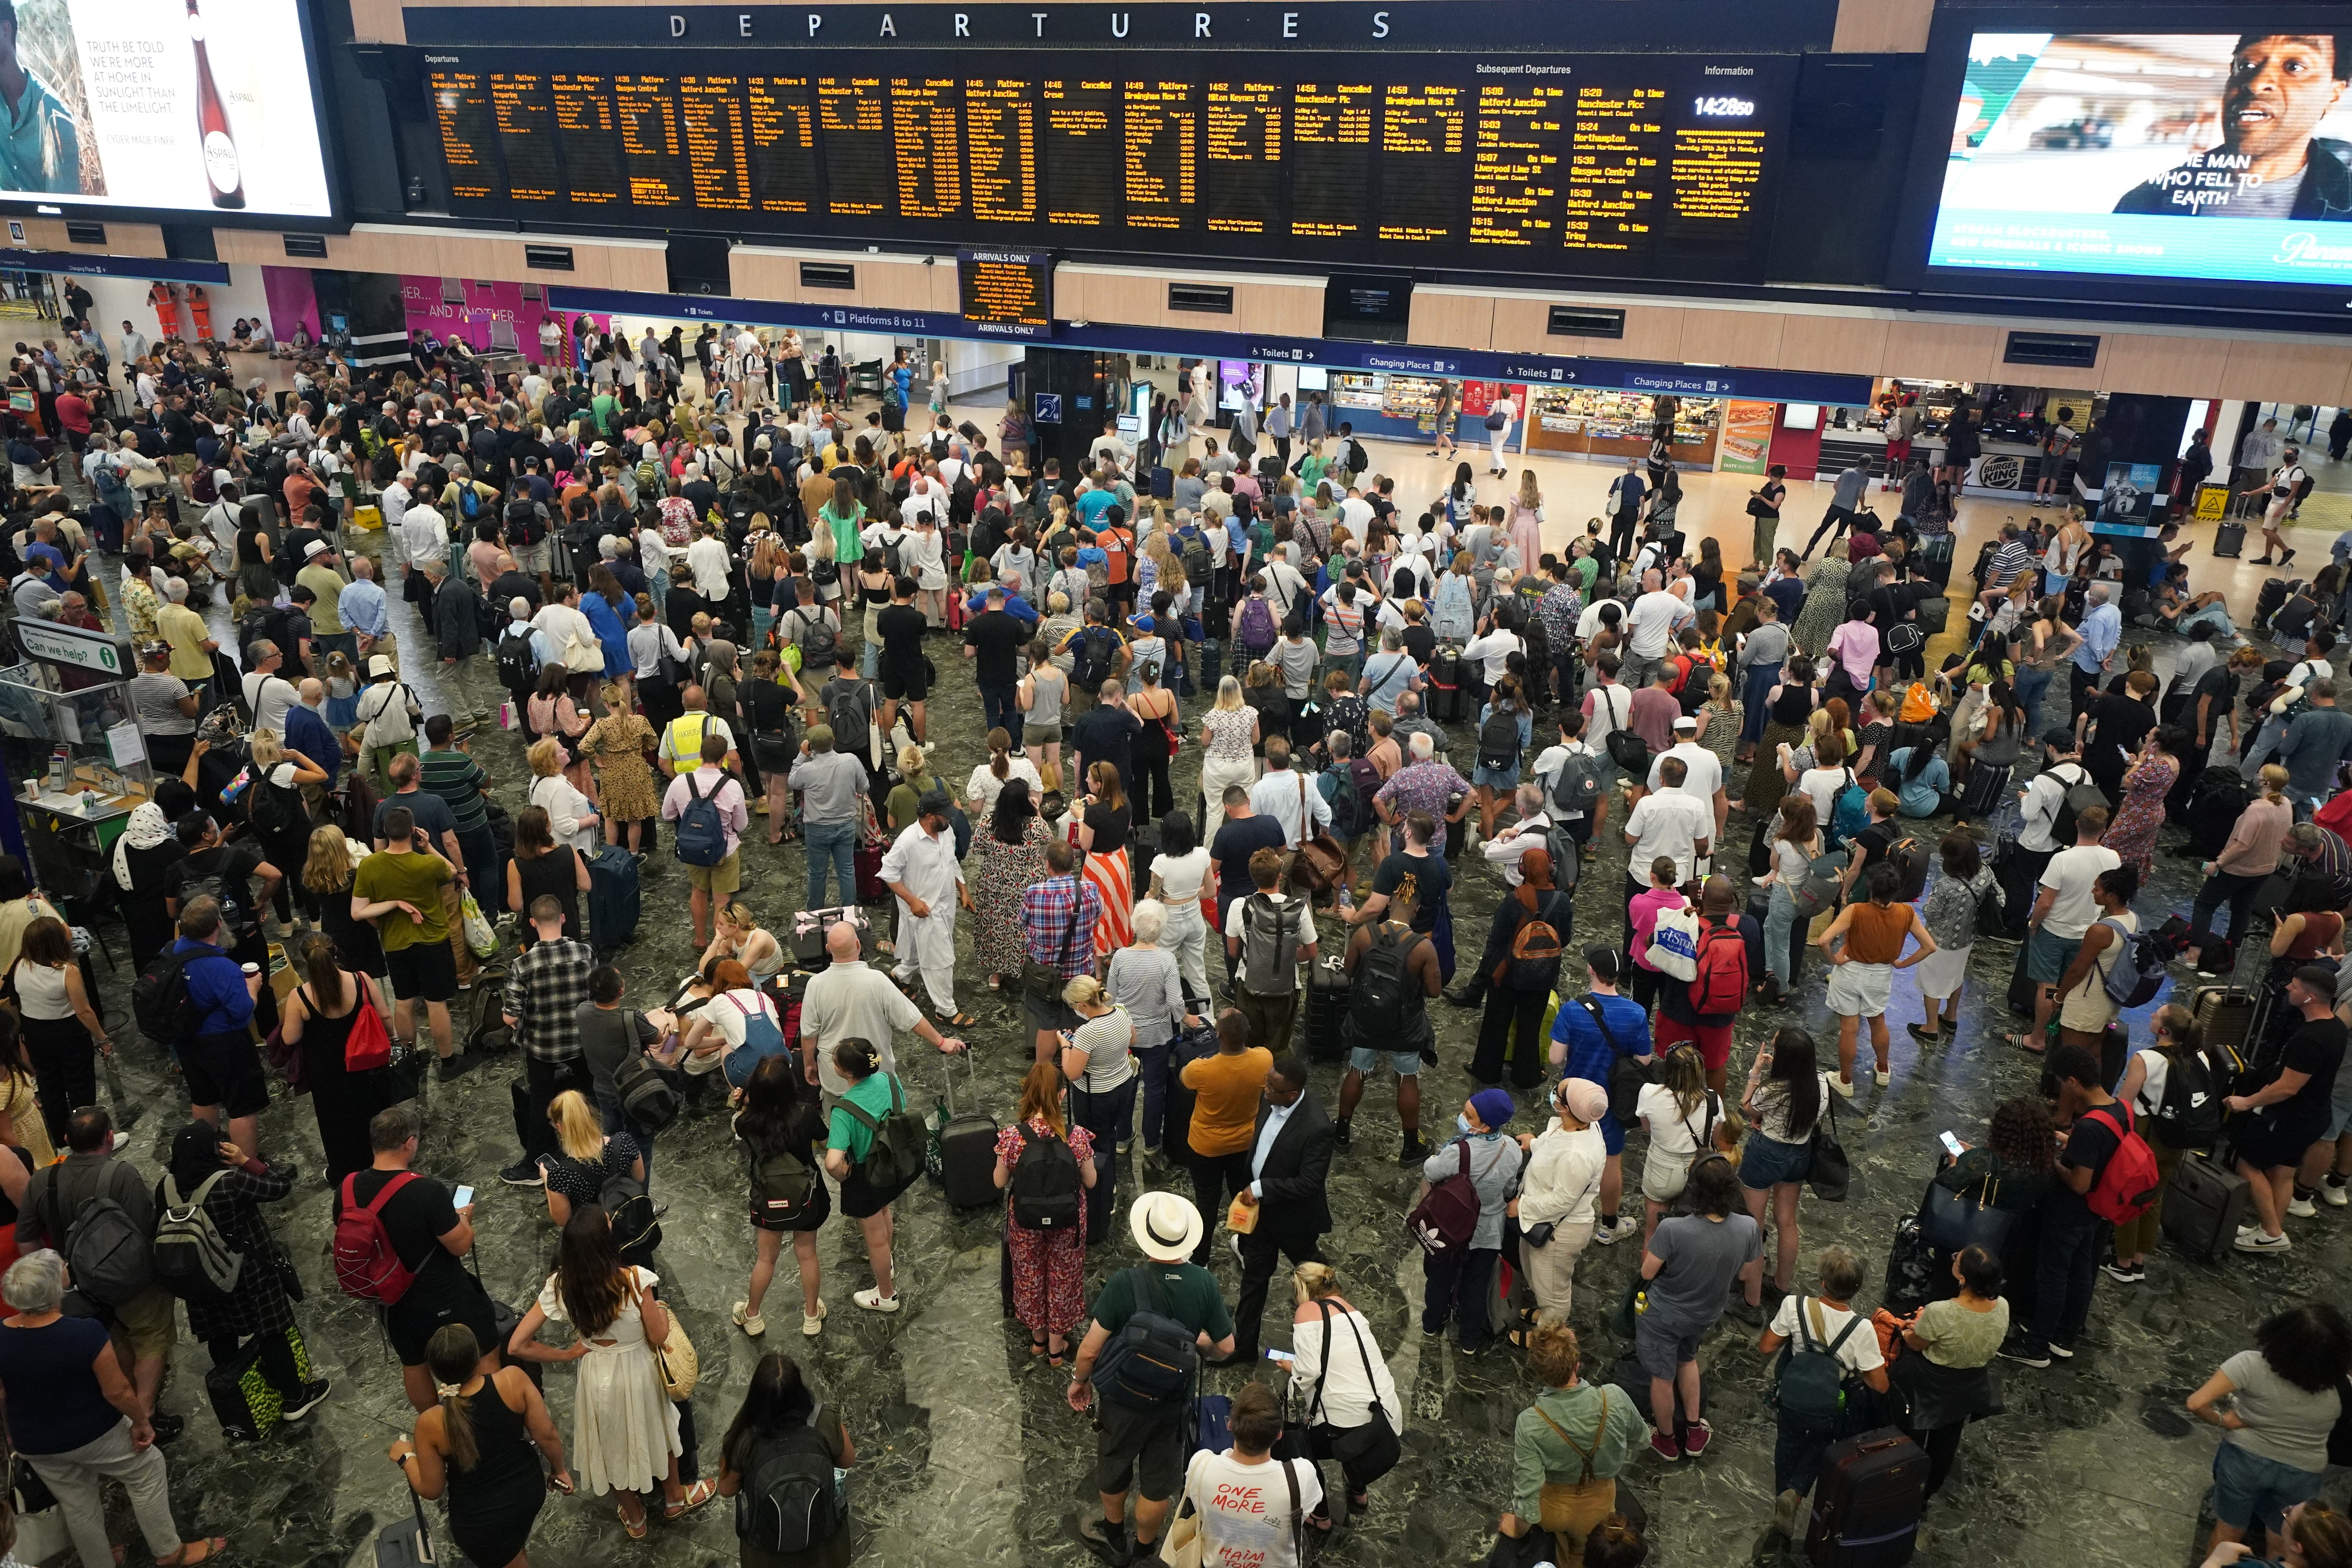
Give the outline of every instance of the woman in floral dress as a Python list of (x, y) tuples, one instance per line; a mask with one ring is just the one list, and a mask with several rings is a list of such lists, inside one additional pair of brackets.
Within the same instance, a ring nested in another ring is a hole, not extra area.
[(991, 819), (973, 836), (966, 873), (977, 911), (979, 961), (992, 990), (1001, 989), (1003, 977), (1020, 975), (1025, 957), (1024, 934), (1020, 920), (1020, 899), (1024, 889), (1045, 877), (1045, 851), (1052, 834), (1036, 812), (1028, 780), (1013, 775), (1003, 782)]
[(607, 843), (620, 846), (625, 830), (631, 853), (639, 852), (644, 822), (659, 815), (659, 799), (645, 753), (658, 742), (655, 731), (642, 715), (627, 710), (620, 686), (607, 681), (601, 689), (608, 713), (590, 727), (581, 741), (581, 754), (593, 762), (598, 778)]
[[(1063, 1365), (1069, 1333), (1085, 1319), (1086, 1203), (1077, 1204), (1077, 1223), (1061, 1229), (1032, 1229), (1014, 1220), (1009, 1193), (1004, 1234), (1011, 1258), (1013, 1315), (1030, 1333), (1030, 1354), (1045, 1356), (1055, 1369)], [(1038, 1062), (1025, 1078), (1017, 1121), (999, 1132), (993, 1178), (998, 1188), (1007, 1188), (1024, 1145), (1024, 1128), (1032, 1138), (1066, 1140), (1076, 1162), (1082, 1184), (1092, 1188), (1097, 1179), (1092, 1134), (1083, 1127), (1066, 1128), (1063, 1111), (1063, 1078), (1058, 1062)]]
[(2153, 854), (2158, 832), (2165, 819), (2165, 799), (2179, 775), (2180, 764), (2173, 749), (2180, 738), (2177, 731), (2161, 726), (2150, 731), (2140, 752), (2124, 775), (2124, 798), (2101, 842), (2118, 855), (2124, 864), (2135, 867), (2144, 880), (2152, 875)]

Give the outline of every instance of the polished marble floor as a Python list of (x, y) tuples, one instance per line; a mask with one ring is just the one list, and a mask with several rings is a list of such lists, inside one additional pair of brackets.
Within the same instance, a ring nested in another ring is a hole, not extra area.
[[(869, 1281), (853, 1230), (836, 1222), (820, 1237), (830, 1320), (817, 1341), (794, 1336), (787, 1306), (766, 1343), (802, 1358), (821, 1394), (845, 1410), (861, 1453), (853, 1485), (860, 1563), (1082, 1564), (1072, 1528), (1092, 1500), (1092, 1433), (998, 1309), (996, 1215), (951, 1212), (921, 1185), (899, 1206), (898, 1260), (908, 1310), (891, 1319), (859, 1313), (848, 1297)], [(1923, 1561), (1933, 1563), (2074, 1562), (2085, 1568), (2141, 1568), (2190, 1560), (2213, 1438), (2182, 1416), (2179, 1401), (2275, 1307), (2308, 1295), (2340, 1297), (2352, 1250), (2343, 1210), (2294, 1224), (2293, 1256), (2205, 1266), (2159, 1249), (2144, 1286), (2100, 1281), (2084, 1353), (2071, 1364), (2008, 1377), (2008, 1414), (1969, 1433), (1957, 1479), (1930, 1512)], [(1332, 1173), (1330, 1257), (1375, 1326), (1409, 1409), (1402, 1462), (1326, 1556), (1365, 1568), (1476, 1562), (1505, 1500), (1511, 1426), (1534, 1387), (1512, 1353), (1492, 1350), (1474, 1361), (1416, 1331), (1422, 1272), (1401, 1228), (1414, 1177), (1396, 1165), (1393, 1100), (1376, 1087)], [(334, 1292), (327, 1260), (331, 1197), (313, 1175), (277, 1219), (311, 1293), (299, 1321), (337, 1390), (307, 1422), (252, 1448), (226, 1445), (204, 1407), (202, 1349), (183, 1343), (163, 1403), (190, 1420), (169, 1452), (183, 1529), (229, 1534), (235, 1561), (325, 1568), (365, 1563), (374, 1530), (409, 1507), (383, 1448), (409, 1422), (394, 1364), (369, 1314)], [(1802, 1207), (1805, 1255), (1831, 1240), (1853, 1246), (1878, 1276), (1895, 1221), (1916, 1203), (1944, 1129), (1975, 1136), (1997, 1100), (2034, 1088), (2036, 1066), (1994, 1042), (2012, 949), (1989, 942), (1978, 951), (1956, 1042), (1922, 1050), (1901, 1029), (1920, 1005), (1907, 980), (1895, 991), (1893, 1087), (1863, 1089), (1841, 1122), (1856, 1167), (1849, 1202)], [(700, 1353), (703, 1473), (761, 1347), (728, 1325), (752, 1250), (740, 1215), (744, 1172), (719, 1119), (683, 1122), (660, 1140), (654, 1192), (670, 1205), (658, 1270)], [(1654, 1519), (1655, 1562), (1695, 1568), (1746, 1559), (1769, 1510), (1771, 1426), (1751, 1332), (1727, 1320), (1701, 1351), (1718, 1439), (1701, 1461), (1668, 1467), (1644, 1456), (1628, 1476)], [(478, 1188), (479, 1268), (494, 1294), (525, 1303), (543, 1279), (554, 1236), (534, 1193), (498, 1185), (494, 1172), (514, 1158), (505, 1060), (426, 1092), (425, 1170)], [(734, 1560), (730, 1521), (720, 1505), (628, 1544), (604, 1501), (551, 1500), (531, 1544), (534, 1563), (706, 1564)], [(664, 844), (647, 864), (645, 920), (622, 964), (640, 994), (667, 986), (691, 963), (684, 878)], [(985, 1021), (972, 1031), (981, 1104), (1005, 1115), (1030, 1056), (1025, 1034), (965, 960), (958, 995)], [(1588, 1252), (1573, 1311), (1591, 1370), (1604, 1373), (1622, 1352), (1598, 1321), (1637, 1263), (1637, 1247)], [(138, 1117), (129, 1154), (150, 1168), (185, 1104), (152, 1054), (133, 1047), (125, 1069)], [(1459, 1104), (1475, 1016), (1438, 1007), (1442, 1064), (1429, 1074), (1425, 1122), (1443, 1128)], [(802, 852), (752, 845), (745, 895), (772, 925), (798, 906)], [(977, 703), (931, 704), (943, 774), (960, 779), (981, 756)], [(408, 667), (429, 708), (496, 705), (487, 661), (451, 677), (412, 657)], [(1772, 1026), (1825, 1022), (1819, 963), (1790, 1005), (1742, 1015), (1733, 1071)], [(267, 1144), (320, 1170), (316, 1132), (306, 1106), (281, 1100), (266, 1118)], [(1583, 882), (1580, 929), (1614, 931), (1622, 839)], [(510, 804), (528, 781), (514, 738), (486, 725), (475, 746)], [(1474, 861), (1454, 900), (1472, 951), (1499, 884)], [(2192, 863), (2165, 854), (2142, 912), (2184, 910), (2194, 889)], [(1728, 544), (1747, 532), (1728, 476), (1693, 484)], [(1544, 482), (1597, 498), (1605, 469), (1558, 463)], [(942, 1089), (941, 1061), (915, 1047), (907, 1077), (924, 1101)], [(1090, 1283), (1133, 1258), (1122, 1222), (1090, 1267)], [(551, 1368), (548, 1394), (564, 1431), (572, 1429), (570, 1373)], [(1966, 535), (1997, 525), (2002, 508), (1970, 502)], [(125, 1008), (128, 975), (105, 976), (110, 1014)], [(951, 690), (964, 690), (965, 661), (940, 658)], [(1337, 1069), (1318, 1068), (1313, 1092), (1335, 1099)], [(1264, 1363), (1218, 1374), (1223, 1384), (1270, 1373)], [(1181, 799), (1199, 764), (1189, 750), (1177, 765)], [(1231, 1295), (1237, 1268), (1221, 1247), (1215, 1265)], [(1287, 1342), (1278, 1310), (1265, 1342)], [(411, 650), (419, 630), (395, 604)]]

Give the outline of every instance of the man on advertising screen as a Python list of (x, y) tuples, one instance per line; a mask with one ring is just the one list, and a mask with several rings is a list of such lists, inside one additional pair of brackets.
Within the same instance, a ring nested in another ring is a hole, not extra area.
[(2235, 44), (2221, 104), (2221, 142), (2133, 187), (2115, 206), (2115, 213), (2179, 216), (2203, 216), (2300, 221), (2352, 219), (2352, 145), (2312, 134), (2336, 106), (2352, 71), (2352, 36), (2323, 35), (2242, 35)]
[(5, 110), (5, 137), (0, 137), (0, 190), (69, 195), (81, 189), (79, 126), (59, 94), (22, 61), (18, 47), (18, 19), (14, 0), (0, 0), (0, 110)]

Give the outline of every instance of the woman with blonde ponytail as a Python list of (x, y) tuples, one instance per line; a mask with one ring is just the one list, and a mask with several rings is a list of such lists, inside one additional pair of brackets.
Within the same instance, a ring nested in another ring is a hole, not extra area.
[[(426, 1347), (439, 1403), (418, 1415), (414, 1439), (394, 1439), (389, 1452), (417, 1496), (429, 1501), (446, 1496), (449, 1536), (475, 1568), (530, 1568), (526, 1544), (548, 1489), (568, 1495), (574, 1491), (561, 1437), (536, 1387), (520, 1365), (509, 1364), (488, 1375), (479, 1371), (484, 1353), (469, 1328), (453, 1323), (436, 1331)], [(533, 1443), (546, 1458), (550, 1477), (542, 1481), (541, 1460), (530, 1449)]]

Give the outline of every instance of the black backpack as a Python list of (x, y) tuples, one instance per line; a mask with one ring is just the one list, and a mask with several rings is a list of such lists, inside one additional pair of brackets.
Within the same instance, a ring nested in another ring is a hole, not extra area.
[(826, 721), (834, 732), (835, 749), (856, 756), (867, 754), (870, 740), (869, 732), (873, 713), (871, 687), (862, 680), (847, 687), (836, 689), (826, 700)]
[(2211, 1063), (2200, 1050), (2178, 1058), (2168, 1057), (2167, 1080), (2162, 1100), (2146, 1125), (2154, 1141), (2179, 1150), (2211, 1149), (2222, 1131), (2222, 1100), (2228, 1087), (2219, 1082)]
[(832, 1453), (815, 1428), (822, 1404), (812, 1409), (806, 1424), (779, 1437), (756, 1439), (736, 1500), (736, 1530), (739, 1539), (774, 1554), (808, 1552), (838, 1533), (848, 1518)]
[(538, 660), (527, 624), (519, 635), (511, 633), (499, 637), (497, 645), (497, 667), (500, 684), (511, 694), (516, 694), (519, 701), (525, 701), (535, 685)]
[(195, 1013), (184, 977), (183, 958), (168, 944), (156, 953), (132, 987), (133, 1016), (142, 1033), (155, 1044), (173, 1048), (192, 1037)]
[(1497, 709), (1482, 723), (1479, 733), (1477, 764), (1480, 769), (1516, 773), (1518, 767), (1520, 749), (1517, 716), (1507, 709)]
[(1410, 963), (1412, 952), (1425, 934), (1408, 930), (1401, 939), (1385, 923), (1376, 928), (1358, 963), (1349, 999), (1349, 1017), (1360, 1034), (1370, 1037), (1393, 1031), (1403, 1014), (1405, 998), (1412, 984)]
[(1134, 1301), (1128, 1318), (1104, 1346), (1090, 1380), (1103, 1398), (1126, 1409), (1149, 1412), (1169, 1409), (1192, 1389), (1198, 1357), (1196, 1331), (1175, 1319), (1153, 1265), (1130, 1268)]
[(1071, 679), (1076, 689), (1092, 693), (1111, 676), (1116, 638), (1108, 627), (1089, 625), (1078, 632)]
[(644, 1184), (625, 1171), (607, 1174), (599, 1188), (598, 1202), (608, 1213), (613, 1238), (622, 1260), (633, 1266), (647, 1266), (663, 1237), (656, 1209)]
[(536, 545), (545, 537), (546, 528), (537, 504), (525, 499), (509, 503), (505, 510), (505, 531), (507, 542), (511, 546), (527, 547)]
[(298, 788), (277, 784), (265, 775), (253, 781), (248, 816), (253, 828), (266, 838), (285, 837), (299, 831), (306, 832), (310, 825), (309, 813)]
[(1013, 1221), (1024, 1229), (1056, 1232), (1078, 1228), (1084, 1208), (1079, 1169), (1074, 1152), (1063, 1139), (1039, 1136), (1025, 1121), (1015, 1124), (1024, 1145), (1011, 1173), (1009, 1183)]
[(2105, 810), (2107, 804), (2105, 795), (2090, 778), (2086, 768), (2077, 762), (2057, 765), (2074, 768), (2080, 776), (2067, 786), (2053, 815), (2051, 831), (2052, 839), (2062, 848), (2073, 847), (2077, 839), (2077, 815), (2095, 805)]

